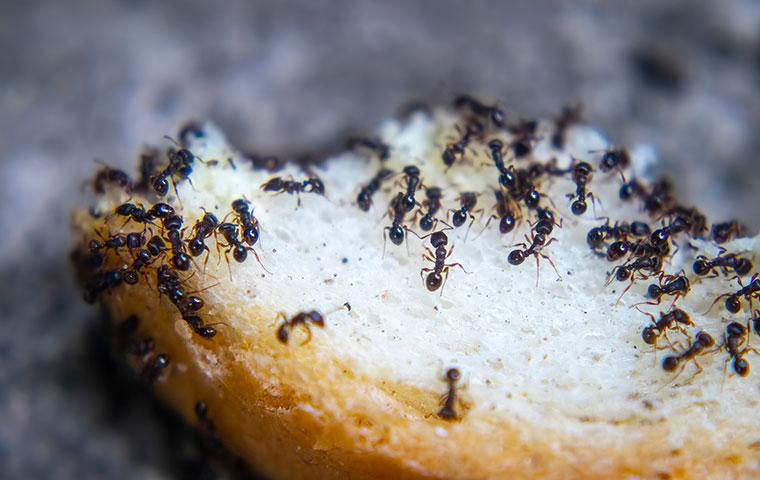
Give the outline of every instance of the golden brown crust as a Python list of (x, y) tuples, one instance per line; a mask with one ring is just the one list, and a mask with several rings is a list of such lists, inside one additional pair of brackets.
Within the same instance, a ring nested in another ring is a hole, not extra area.
[(168, 305), (149, 290), (135, 288), (108, 295), (104, 303), (115, 320), (135, 313), (142, 319), (140, 334), (157, 338), (157, 349), (170, 355), (171, 369), (155, 386), (157, 394), (192, 423), (199, 423), (194, 413), (195, 402), (203, 399), (222, 442), (260, 472), (272, 478), (618, 478), (626, 476), (645, 478), (750, 478), (758, 475), (757, 465), (745, 461), (755, 453), (747, 447), (721, 453), (705, 442), (707, 435), (674, 452), (660, 443), (665, 425), (617, 425), (621, 437), (615, 442), (606, 437), (598, 443), (592, 435), (583, 439), (557, 431), (549, 424), (542, 432), (495, 418), (471, 415), (461, 422), (447, 423), (434, 417), (436, 395), (401, 386), (381, 385), (356, 377), (334, 358), (327, 357), (312, 345), (281, 345), (274, 336), (273, 320), (257, 315), (253, 307), (246, 312), (253, 330), (242, 337), (221, 326), (219, 336), (208, 342), (191, 334)]

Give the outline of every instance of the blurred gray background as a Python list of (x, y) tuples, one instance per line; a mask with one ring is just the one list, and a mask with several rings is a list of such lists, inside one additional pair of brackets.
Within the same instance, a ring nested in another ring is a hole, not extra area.
[(142, 145), (158, 143), (187, 119), (214, 119), (237, 145), (283, 156), (324, 148), (349, 132), (368, 131), (408, 99), (448, 101), (454, 93), (470, 92), (487, 100), (501, 100), (510, 112), (536, 116), (554, 115), (565, 102), (583, 101), (588, 119), (622, 144), (651, 143), (662, 157), (661, 171), (674, 173), (680, 194), (718, 217), (742, 216), (753, 228), (760, 225), (759, 123), (760, 114), (760, 2), (750, 1), (692, 1), (640, 0), (629, 2), (502, 1), (498, 2), (426, 1), (330, 1), (306, 0), (270, 2), (149, 1), (0, 1), (0, 306), (0, 478), (212, 478), (244, 475), (235, 465), (200, 447), (191, 433), (121, 374), (101, 343), (97, 311), (83, 304), (69, 267), (68, 211), (83, 200), (84, 184), (97, 159), (129, 169)]

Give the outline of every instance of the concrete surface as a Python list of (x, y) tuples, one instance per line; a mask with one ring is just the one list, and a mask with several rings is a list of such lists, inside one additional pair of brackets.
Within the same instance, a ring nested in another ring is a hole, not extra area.
[(509, 111), (527, 115), (553, 115), (566, 101), (584, 101), (588, 117), (623, 145), (650, 141), (662, 155), (662, 171), (675, 172), (679, 191), (717, 216), (742, 216), (754, 227), (760, 225), (758, 160), (760, 112), (760, 4), (749, 0), (593, 2), (530, 1), (488, 2), (432, 1), (343, 1), (213, 2), (197, 0), (164, 2), (75, 0), (71, 1), (5, 1), (0, 3), (0, 246), (0, 478), (211, 478), (243, 475), (199, 446), (190, 433), (120, 374), (99, 340), (97, 311), (84, 305), (69, 268), (68, 211), (83, 200), (84, 182), (98, 159), (123, 167), (131, 166), (142, 144), (159, 142), (185, 119), (210, 118), (221, 124), (235, 144), (285, 156), (329, 145), (349, 131), (369, 130), (407, 99), (447, 100), (455, 92), (470, 92), (488, 99), (500, 99)]

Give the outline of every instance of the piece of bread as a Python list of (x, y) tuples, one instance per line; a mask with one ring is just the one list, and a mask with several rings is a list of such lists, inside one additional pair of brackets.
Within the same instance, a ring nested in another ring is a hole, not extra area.
[[(748, 478), (760, 476), (757, 371), (741, 377), (730, 358), (726, 330), (730, 320), (751, 328), (748, 297), (738, 296), (743, 310), (732, 315), (716, 297), (740, 289), (730, 266), (713, 277), (695, 275), (691, 265), (699, 254), (712, 258), (721, 253), (695, 212), (663, 215), (674, 204), (664, 187), (657, 197), (643, 179), (649, 161), (641, 150), (631, 153), (631, 166), (621, 169), (599, 164), (609, 143), (589, 126), (566, 122), (560, 139), (554, 122), (501, 126), (502, 120), (464, 104), (459, 111), (442, 109), (384, 123), (378, 134), (389, 150), (355, 140), (350, 150), (304, 171), (290, 164), (276, 174), (252, 165), (278, 164), (235, 152), (212, 124), (180, 135), (194, 161), (178, 145), (170, 155), (143, 158), (144, 179), (128, 183), (113, 171), (101, 171), (98, 180), (102, 191), (93, 210), (75, 212), (73, 222), (79, 244), (76, 261), (89, 298), (101, 302), (114, 322), (114, 342), (166, 403), (246, 460), (257, 471), (271, 478)], [(629, 282), (607, 278), (632, 256), (608, 262), (609, 238), (594, 252), (587, 241), (588, 230), (606, 223), (645, 221), (654, 230), (679, 216), (689, 216), (688, 232), (673, 233), (662, 269), (673, 276), (683, 269), (690, 282), (687, 296), (663, 295), (660, 305), (647, 305), (647, 286), (674, 280), (657, 274), (637, 279), (618, 301)], [(143, 213), (160, 200), (171, 205), (183, 219), (179, 249), (186, 253), (198, 219), (209, 211), (221, 222), (240, 223), (231, 206), (235, 199), (249, 200), (259, 237), (241, 264), (219, 230), (210, 229), (203, 254), (193, 258), (188, 271), (175, 271), (169, 236), (159, 217), (144, 223)], [(488, 141), (502, 139), (505, 177), (533, 169), (539, 204), (556, 214), (543, 248), (528, 248), (535, 235), (537, 212), (527, 207), (516, 187), (499, 189), (514, 215), (518, 226), (502, 235), (494, 200), (500, 179)], [(426, 188), (436, 186), (444, 193), (435, 228), (447, 235), (442, 286), (429, 292), (419, 270), (433, 267), (431, 240), (418, 225), (427, 209)], [(146, 261), (125, 284), (140, 250), (101, 245), (117, 233), (145, 232), (145, 240), (159, 234), (167, 251)], [(669, 309), (674, 301), (694, 322), (665, 330), (655, 347), (642, 341), (643, 329)], [(579, 191), (570, 168), (585, 160), (595, 169), (585, 188), (587, 211), (579, 216), (570, 211)], [(383, 166), (396, 172), (379, 184), (368, 212), (358, 207), (357, 197)], [(461, 192), (477, 192), (477, 204), (460, 227), (450, 229)], [(721, 246), (754, 262), (758, 238), (737, 238)], [(704, 337), (703, 330), (716, 341), (689, 360), (662, 366)], [(274, 193), (260, 187), (274, 177), (291, 177), (300, 194)], [(644, 183), (648, 192), (620, 200), (621, 175)], [(388, 239), (394, 217), (409, 228), (400, 246)], [(416, 189), (400, 171), (409, 164), (419, 167), (422, 188)], [(464, 150), (453, 149), (453, 166), (443, 165), (442, 151), (467, 136)], [(403, 193), (413, 192), (418, 205), (402, 216)], [(171, 288), (203, 300), (200, 310), (196, 300), (170, 300)], [(114, 212), (127, 200), (137, 208), (130, 218)], [(742, 341), (736, 345), (750, 364), (756, 354)], [(160, 198), (153, 189), (166, 179), (169, 193)], [(733, 338), (757, 344), (756, 332)], [(457, 368), (461, 378), (446, 380), (450, 368)], [(485, 128), (465, 133), (476, 120)], [(162, 293), (158, 287), (159, 272), (164, 276)], [(284, 318), (304, 321), (284, 325)]]

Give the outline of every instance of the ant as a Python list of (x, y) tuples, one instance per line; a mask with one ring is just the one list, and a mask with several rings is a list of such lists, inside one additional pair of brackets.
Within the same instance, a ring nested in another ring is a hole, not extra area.
[(155, 383), (165, 369), (169, 367), (170, 361), (168, 354), (163, 353), (158, 355), (157, 355), (147, 364), (146, 364), (141, 373), (141, 377), (143, 381), (149, 384)]
[(603, 151), (602, 157), (600, 161), (599, 169), (604, 173), (614, 170), (618, 170), (624, 182), (626, 182), (625, 176), (623, 174), (623, 170), (627, 168), (630, 165), (631, 161), (630, 155), (627, 149), (622, 148), (616, 149), (612, 148)]
[(623, 183), (620, 188), (619, 193), (619, 198), (624, 201), (629, 200), (636, 196), (637, 197), (643, 196), (646, 192), (644, 185), (638, 180), (634, 178), (627, 182)]
[(292, 177), (274, 177), (261, 185), (262, 190), (272, 192), (279, 194), (283, 193), (296, 194), (297, 198), (297, 205), (301, 206), (300, 193), (315, 193), (324, 196), (325, 190), (322, 180), (315, 176), (312, 176), (300, 182), (293, 180)]
[(159, 218), (164, 219), (176, 213), (173, 207), (163, 202), (160, 202), (153, 205), (145, 214), (151, 219)]
[(207, 251), (209, 250), (205, 243), (205, 239), (211, 236), (219, 224), (218, 220), (215, 215), (206, 212), (202, 218), (197, 221), (193, 227), (193, 237), (187, 241), (190, 254), (195, 257), (201, 255), (203, 251)]
[(232, 202), (232, 209), (236, 214), (241, 225), (242, 232), (241, 233), (242, 238), (249, 246), (253, 246), (258, 240), (260, 232), (259, 231), (259, 223), (255, 216), (253, 216), (253, 209), (249, 209), (250, 202), (244, 199), (238, 199)]
[(486, 105), (473, 97), (468, 95), (460, 95), (453, 102), (455, 108), (459, 109), (466, 108), (470, 110), (475, 115), (491, 121), (496, 127), (501, 128), (505, 127), (506, 117), (504, 111), (495, 106)]
[(374, 152), (377, 154), (379, 160), (382, 162), (386, 161), (390, 156), (390, 146), (378, 139), (360, 138), (350, 138), (346, 144), (346, 148), (353, 150), (359, 148), (364, 148)]
[(663, 227), (652, 232), (650, 236), (650, 243), (656, 247), (661, 247), (669, 242), (670, 237), (677, 234), (685, 231), (689, 229), (689, 226), (685, 219), (679, 216), (674, 219), (670, 224)]
[(685, 275), (669, 275), (661, 274), (659, 284), (652, 284), (648, 286), (647, 295), (651, 298), (657, 301), (655, 304), (660, 304), (662, 295), (674, 295), (674, 303), (679, 298), (688, 294), (690, 287), (690, 283), (688, 279)]
[(537, 272), (536, 285), (538, 285), (540, 269), (539, 266), (539, 256), (549, 261), (558, 277), (561, 281), (561, 277), (552, 260), (546, 255), (542, 253), (543, 249), (553, 242), (555, 238), (546, 239), (546, 235), (548, 235), (553, 227), (553, 223), (546, 220), (538, 220), (532, 239), (524, 238), (531, 244), (526, 248), (525, 243), (516, 244), (524, 249), (514, 249), (508, 256), (508, 262), (512, 265), (516, 266), (522, 264), (528, 256), (533, 255), (536, 259)]
[(127, 217), (127, 219), (124, 225), (130, 221), (141, 223), (145, 225), (149, 224), (153, 224), (151, 216), (143, 208), (131, 203), (123, 203), (117, 207), (114, 211), (115, 214), (120, 216)]
[(88, 282), (86, 291), (85, 289), (84, 300), (88, 303), (93, 303), (102, 292), (109, 291), (122, 283), (123, 279), (121, 272), (115, 270), (108, 270), (110, 271), (99, 272)]
[(458, 369), (452, 367), (446, 371), (444, 379), (448, 385), (448, 392), (442, 396), (442, 406), (437, 413), (438, 417), (445, 420), (457, 420), (457, 415), (455, 409), (457, 401), (457, 384), (461, 377), (461, 375)]
[(379, 189), (383, 181), (393, 175), (393, 171), (387, 168), (381, 168), (368, 184), (361, 189), (357, 197), (357, 204), (361, 210), (368, 211), (372, 204), (372, 197)]
[[(174, 186), (176, 192), (176, 184), (174, 178), (174, 174), (179, 174), (181, 178), (189, 180), (193, 168), (192, 166), (196, 157), (188, 148), (180, 148), (178, 151), (171, 147), (167, 152), (169, 163), (166, 168), (153, 177), (151, 181), (151, 185), (154, 191), (160, 196), (164, 196), (168, 193), (169, 187), (169, 178)], [(165, 137), (173, 142), (179, 146), (177, 142), (169, 137)]]
[(593, 168), (588, 162), (582, 161), (574, 164), (572, 168), (572, 178), (576, 186), (576, 191), (575, 195), (571, 194), (567, 194), (569, 198), (577, 197), (573, 202), (571, 206), (571, 210), (574, 215), (579, 216), (586, 212), (587, 209), (586, 198), (594, 199), (593, 193), (586, 191), (587, 184), (590, 182), (593, 176)]
[(393, 244), (400, 245), (403, 241), (405, 237), (405, 231), (411, 231), (404, 225), (402, 225), (403, 219), (407, 212), (405, 208), (403, 200), (404, 196), (403, 192), (399, 192), (395, 198), (391, 202), (387, 215), (392, 216), (392, 222), (391, 226), (386, 226), (383, 231), (384, 245), (383, 254), (385, 250), (385, 232), (388, 231), (388, 236)]
[[(732, 322), (727, 325), (724, 335), (724, 346), (729, 354), (729, 358), (726, 362), (731, 362), (735, 373), (743, 377), (748, 376), (750, 369), (750, 364), (742, 357), (750, 350), (759, 353), (756, 349), (748, 345), (748, 332), (745, 326), (737, 322)], [(745, 344), (745, 348), (740, 348), (741, 344)]]
[(421, 186), (420, 177), (420, 172), (419, 168), (413, 165), (409, 165), (403, 168), (404, 179), (406, 183), (406, 192), (402, 200), (403, 207), (407, 213), (412, 211), (417, 204), (415, 198), (415, 191)]
[[(508, 168), (505, 166), (503, 158), (503, 151), (504, 145), (502, 141), (498, 139), (493, 139), (488, 144), (491, 156), (499, 173), (499, 184), (511, 190), (510, 193), (516, 190), (516, 184), (518, 179), (515, 176), (514, 170), (512, 166)], [(518, 196), (513, 194), (513, 197)]]
[(742, 282), (741, 277), (737, 277), (737, 281), (742, 288), (734, 293), (729, 293), (723, 294), (717, 297), (708, 310), (709, 311), (721, 298), (726, 297), (725, 304), (726, 310), (733, 314), (738, 313), (741, 309), (741, 298), (742, 296), (750, 301), (750, 308), (752, 308), (752, 296), (760, 291), (760, 279), (756, 273), (751, 277), (749, 285), (744, 286)]
[[(427, 247), (423, 259), (434, 262), (433, 268), (421, 268), (420, 275), (422, 279), (425, 272), (430, 272), (424, 280), (425, 285), (430, 292), (434, 292), (441, 287), (441, 296), (449, 274), (450, 267), (458, 266), (466, 273), (468, 273), (460, 263), (445, 264), (446, 259), (453, 253), (454, 247), (447, 251), (448, 238), (442, 229), (441, 231), (430, 234), (430, 244), (436, 250), (432, 251)], [(445, 278), (442, 277), (442, 273), (445, 273)]]
[(607, 249), (606, 256), (607, 260), (611, 262), (616, 261), (628, 254), (630, 250), (630, 243), (627, 241), (616, 241), (611, 243)]
[(128, 270), (123, 274), (123, 278), (124, 282), (130, 285), (137, 284), (138, 280), (138, 274), (141, 268), (142, 268), (151, 262), (153, 258), (147, 249), (141, 249), (138, 253), (129, 270)]
[(655, 321), (655, 317), (650, 313), (642, 312), (652, 320), (652, 324), (645, 327), (642, 331), (642, 339), (646, 344), (656, 346), (657, 341), (661, 335), (665, 333), (667, 329), (676, 329), (687, 335), (687, 333), (682, 325), (694, 326), (694, 324), (688, 313), (678, 308), (673, 308), (668, 313), (660, 312), (660, 319)]
[(171, 261), (174, 268), (182, 271), (186, 271), (190, 269), (191, 263), (190, 257), (186, 254), (182, 238), (181, 229), (183, 222), (182, 217), (175, 214), (170, 215), (163, 219), (163, 225), (166, 232), (166, 238), (170, 245), (172, 253)]
[(211, 326), (204, 325), (204, 323), (200, 316), (194, 315), (187, 313), (183, 313), (183, 319), (191, 328), (195, 333), (203, 338), (208, 339), (212, 338), (217, 334), (216, 330)]
[[(228, 258), (229, 252), (232, 252), (234, 260), (239, 263), (243, 263), (246, 259), (249, 251), (253, 253), (257, 261), (264, 270), (270, 273), (262, 264), (258, 255), (252, 246), (245, 246), (242, 241), (238, 238), (238, 226), (232, 223), (222, 223), (218, 228), (227, 243), (226, 247), (227, 249), (224, 254), (229, 268), (230, 266)], [(231, 278), (231, 269), (230, 271), (230, 280)]]
[(124, 188), (128, 191), (132, 188), (131, 180), (128, 174), (121, 170), (112, 168), (108, 166), (104, 165), (97, 173), (93, 182), (93, 188), (96, 194), (101, 194), (105, 193), (105, 184), (108, 183), (116, 185), (119, 187)]
[(159, 235), (155, 235), (150, 238), (146, 244), (146, 248), (153, 257), (157, 257), (166, 251), (166, 245), (164, 240)]
[(698, 371), (693, 375), (699, 374), (702, 370), (701, 366), (696, 361), (696, 357), (715, 344), (713, 337), (704, 331), (700, 331), (696, 336), (695, 341), (691, 344), (682, 352), (675, 355), (666, 356), (662, 363), (662, 368), (666, 371), (671, 372), (677, 369), (682, 362), (694, 359), (694, 362), (698, 369)]
[(535, 133), (539, 123), (535, 120), (529, 119), (522, 119), (509, 126), (508, 129), (515, 137), (509, 146), (512, 148), (515, 158), (520, 159), (530, 154), (532, 150), (535, 137)]
[(733, 269), (738, 276), (745, 276), (752, 270), (753, 266), (751, 260), (736, 255), (732, 253), (724, 255), (725, 249), (721, 249), (721, 254), (713, 259), (709, 259), (703, 255), (699, 255), (693, 263), (692, 268), (695, 274), (702, 276), (712, 272), (714, 277), (719, 275), (715, 268), (720, 268), (727, 275), (727, 269)]
[(515, 214), (516, 211), (519, 216), (519, 208), (513, 208), (517, 207), (509, 196), (504, 194), (501, 190), (494, 190), (494, 193), (496, 201), (495, 207), (497, 215), (491, 215), (486, 223), (486, 225), (483, 230), (487, 229), (491, 221), (495, 218), (499, 218), (499, 230), (501, 234), (506, 234), (512, 231), (517, 224), (518, 218)]
[(308, 337), (300, 344), (303, 345), (311, 341), (312, 335), (309, 323), (323, 329), (325, 324), (323, 315), (315, 310), (307, 312), (300, 312), (289, 319), (284, 312), (279, 312), (274, 320), (282, 319), (284, 321), (277, 330), (277, 339), (283, 343), (288, 342), (290, 332), (298, 325), (303, 325)]
[(420, 228), (424, 231), (429, 231), (433, 229), (438, 220), (434, 218), (435, 214), (441, 209), (441, 200), (443, 195), (442, 190), (438, 187), (430, 187), (426, 189), (426, 199), (422, 205), (427, 207), (427, 212), (422, 217), (419, 222)]
[[(630, 279), (630, 283), (623, 291), (618, 299), (618, 302), (633, 285), (635, 281), (637, 272), (641, 279), (648, 279), (650, 276), (662, 271), (663, 261), (662, 257), (655, 256), (637, 258), (626, 264), (616, 266), (613, 270), (608, 281), (608, 286), (613, 277), (620, 282)], [(642, 273), (642, 270), (649, 271), (649, 275)]]
[(553, 147), (559, 150), (563, 150), (566, 142), (567, 130), (574, 125), (583, 121), (583, 107), (579, 104), (569, 105), (564, 106), (560, 115), (555, 121), (556, 129), (551, 138), (551, 143)]
[(209, 418), (208, 413), (208, 408), (206, 403), (200, 400), (195, 403), (194, 412), (198, 421), (198, 425), (203, 432), (208, 435), (212, 437), (215, 435), (216, 428), (214, 422)]
[[(127, 237), (122, 234), (117, 234), (106, 238), (103, 242), (93, 239), (89, 241), (88, 248), (90, 252), (89, 263), (95, 267), (101, 266), (103, 262), (103, 257), (100, 250), (114, 249), (113, 250), (118, 251), (118, 249), (127, 245)], [(102, 238), (102, 234), (98, 233)]]
[(746, 231), (746, 227), (736, 220), (732, 220), (730, 221), (711, 225), (711, 237), (716, 243), (720, 244), (725, 243), (737, 236), (741, 235)]
[(672, 182), (666, 178), (662, 178), (653, 184), (651, 191), (649, 193), (644, 195), (644, 210), (648, 212), (651, 216), (655, 216), (664, 210), (668, 209), (674, 204), (675, 200)]
[(473, 210), (477, 204), (477, 194), (473, 192), (464, 192), (459, 196), (460, 208), (458, 209), (450, 209), (449, 212), (453, 212), (452, 217), (452, 222), (454, 227), (459, 227), (464, 224), (468, 216), (471, 217), (470, 228), (475, 219), (472, 213)]
[(757, 335), (760, 335), (760, 310), (754, 310), (754, 317), (750, 318), (747, 325), (751, 324), (754, 331)]
[(467, 126), (464, 133), (458, 141), (447, 145), (442, 154), (443, 163), (450, 168), (456, 161), (458, 157), (462, 157), (473, 136), (479, 135), (483, 130), (483, 125), (475, 121), (471, 121)]

